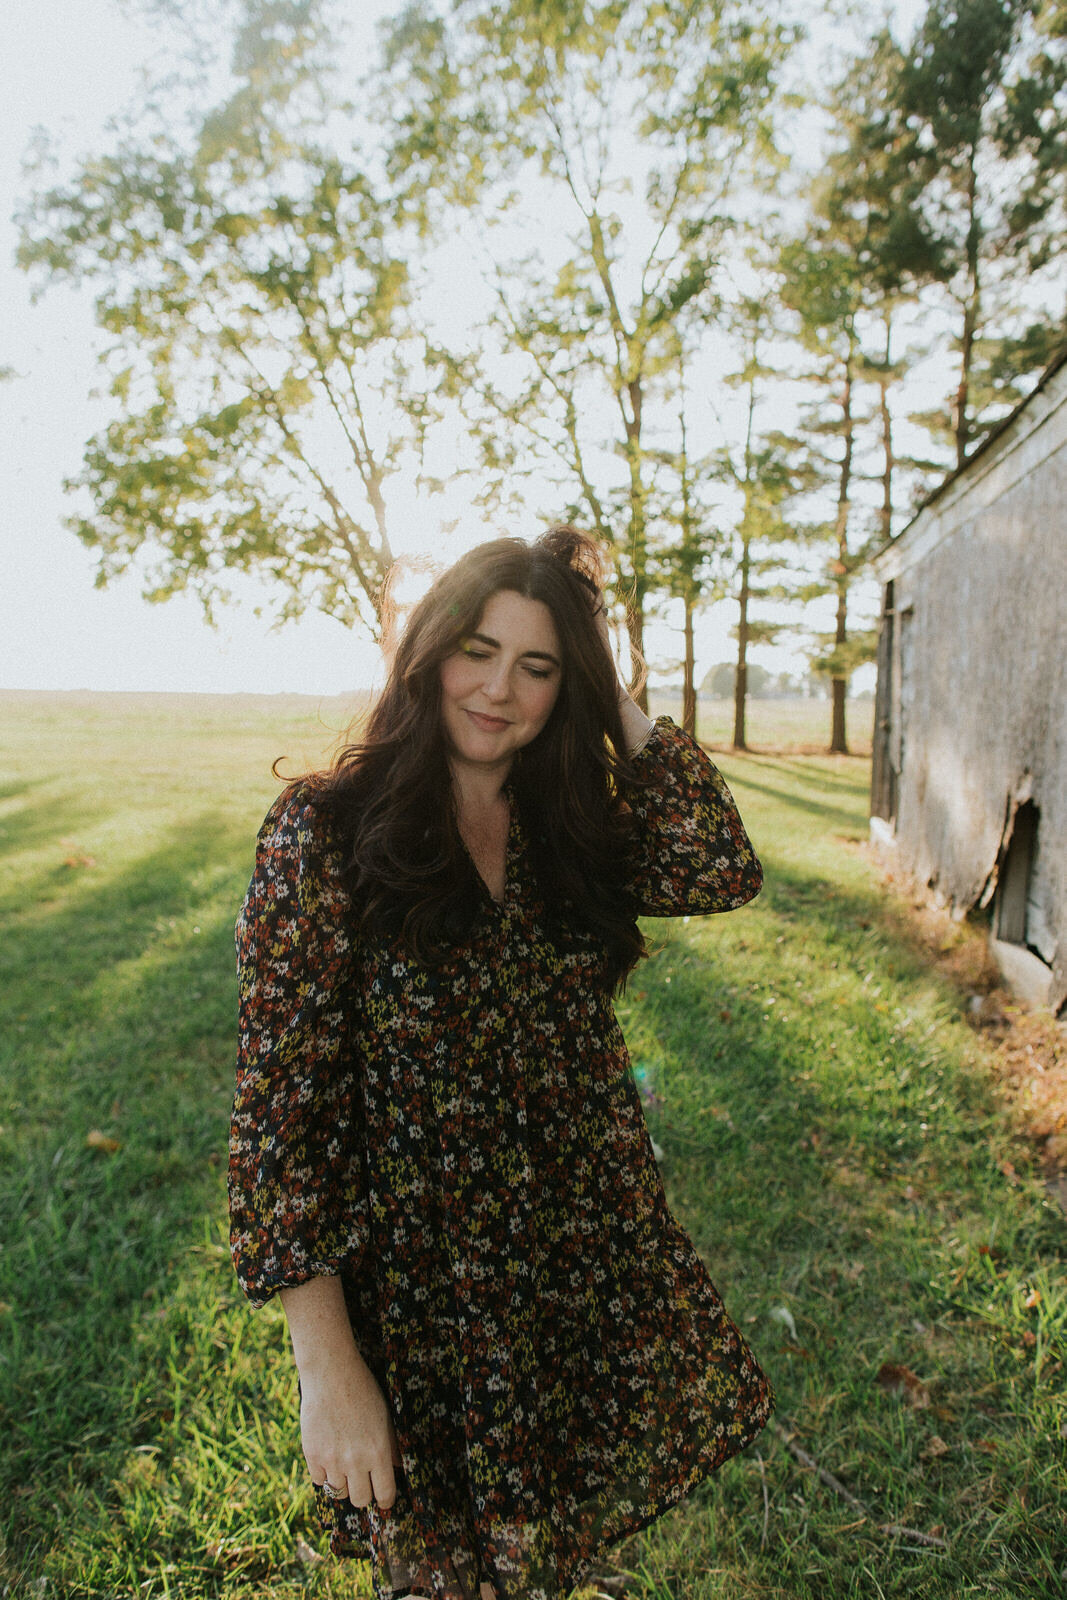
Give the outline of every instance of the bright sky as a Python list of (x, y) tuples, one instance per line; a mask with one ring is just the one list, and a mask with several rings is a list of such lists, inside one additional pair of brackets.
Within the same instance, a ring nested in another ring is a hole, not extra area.
[[(90, 293), (52, 288), (37, 305), (31, 304), (27, 277), (13, 266), (17, 234), (10, 217), (23, 186), (20, 165), (33, 129), (42, 125), (85, 153), (93, 151), (107, 117), (121, 109), (136, 87), (138, 68), (156, 44), (149, 29), (135, 27), (114, 0), (5, 0), (4, 59), (0, 101), (0, 366), (14, 369), (14, 378), (0, 385), (0, 688), (339, 693), (376, 679), (379, 665), (375, 648), (337, 622), (317, 614), (275, 631), (253, 611), (269, 597), (252, 583), (211, 629), (194, 600), (184, 597), (149, 606), (132, 574), (102, 591), (93, 587), (94, 559), (61, 523), (70, 508), (61, 483), (79, 470), (84, 442), (108, 419), (108, 408), (93, 393), (100, 378)], [(730, 612), (718, 607), (701, 624), (698, 671), (731, 656)], [(370, 43), (374, 20), (399, 9), (398, 0), (362, 0), (353, 10)], [(679, 648), (663, 633), (649, 653), (669, 654)], [(905, 0), (895, 9), (909, 18), (919, 10), (918, 0)], [(798, 664), (784, 659), (769, 663), (779, 668)]]
[[(5, 0), (3, 85), (0, 108), (0, 365), (15, 369), (16, 379), (0, 386), (0, 480), (4, 492), (0, 526), (0, 688), (339, 693), (372, 680), (378, 667), (377, 649), (332, 619), (318, 614), (274, 632), (253, 612), (268, 595), (250, 584), (241, 606), (226, 608), (215, 630), (207, 625), (195, 600), (181, 596), (158, 606), (144, 603), (132, 574), (102, 591), (93, 588), (94, 560), (61, 522), (70, 509), (61, 481), (80, 469), (83, 444), (108, 418), (107, 408), (92, 396), (99, 379), (91, 295), (53, 287), (36, 307), (30, 303), (27, 276), (12, 265), (17, 236), (10, 217), (21, 186), (20, 165), (32, 130), (37, 124), (72, 138), (75, 147), (91, 152), (107, 117), (121, 109), (136, 87), (138, 66), (153, 50), (151, 33), (134, 27), (113, 0)], [(390, 11), (393, 0), (360, 0), (358, 14), (369, 35), (376, 17)]]

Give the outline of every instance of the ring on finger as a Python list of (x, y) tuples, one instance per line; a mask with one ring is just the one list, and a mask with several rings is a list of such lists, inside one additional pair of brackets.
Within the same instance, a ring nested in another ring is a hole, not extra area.
[(336, 1487), (331, 1484), (326, 1479), (320, 1487), (328, 1498), (332, 1500), (341, 1500), (347, 1498), (347, 1491)]

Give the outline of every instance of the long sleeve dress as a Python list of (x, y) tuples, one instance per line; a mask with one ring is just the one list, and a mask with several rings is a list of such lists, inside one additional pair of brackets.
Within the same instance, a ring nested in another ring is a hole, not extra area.
[[(392, 940), (356, 938), (351, 931), (339, 849), (317, 807), (298, 789), (279, 797), (261, 829), (253, 878), (239, 920), (240, 1044), (229, 1163), (233, 1258), (240, 1283), (254, 1306), (318, 1274), (340, 1275), (357, 1345), (388, 1399), (403, 1460), (392, 1509), (318, 1499), (334, 1553), (371, 1559), (375, 1600), (415, 1593), (444, 1600), (476, 1600), (486, 1578), (502, 1600), (562, 1600), (608, 1546), (654, 1520), (757, 1435), (773, 1409), (771, 1386), (733, 1323), (691, 1241), (669, 1211), (596, 940), (550, 931), (513, 806), (503, 902), (486, 895), (471, 937), (440, 966), (420, 966)], [(727, 911), (757, 894), (762, 873), (725, 782), (698, 745), (662, 717), (634, 763), (647, 785), (629, 794), (636, 832), (627, 870), (636, 911), (654, 916)]]

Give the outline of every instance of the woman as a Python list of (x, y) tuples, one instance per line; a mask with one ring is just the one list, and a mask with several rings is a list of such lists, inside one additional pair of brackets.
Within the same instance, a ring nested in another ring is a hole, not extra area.
[(573, 529), (555, 528), (534, 545), (504, 539), (478, 547), (442, 576), (412, 613), (363, 741), (343, 751), (331, 769), (288, 787), (267, 815), (238, 935), (242, 1027), (229, 1166), (233, 1260), (252, 1304), (280, 1295), (300, 1376), (302, 1446), (335, 1552), (371, 1558), (376, 1600), (416, 1594), (450, 1600), (559, 1600), (608, 1545), (655, 1519), (758, 1433), (773, 1407), (769, 1385), (724, 1308), (690, 1241), (669, 1212), (611, 998), (644, 951), (636, 917), (730, 910), (757, 894), (762, 874), (726, 785), (701, 750), (665, 717), (652, 724), (619, 684), (610, 654), (596, 547)]

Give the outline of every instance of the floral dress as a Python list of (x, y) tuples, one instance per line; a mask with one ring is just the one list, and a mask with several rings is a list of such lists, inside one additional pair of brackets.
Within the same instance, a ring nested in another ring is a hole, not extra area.
[[(471, 936), (442, 966), (419, 966), (396, 941), (354, 937), (338, 847), (323, 816), (298, 787), (280, 796), (261, 829), (255, 871), (239, 921), (240, 1041), (230, 1160), (231, 1244), (239, 1281), (254, 1306), (318, 1274), (340, 1275), (357, 1345), (387, 1396), (403, 1460), (391, 1509), (318, 1499), (334, 1553), (371, 1559), (375, 1600), (414, 1593), (443, 1600), (476, 1600), (486, 1579), (502, 1600), (559, 1600), (579, 1583), (607, 1546), (653, 1521), (757, 1435), (773, 1409), (771, 1386), (733, 1323), (690, 1240), (669, 1211), (596, 940), (550, 932), (513, 805), (503, 902), (488, 894)], [(633, 763), (649, 785), (629, 794), (636, 836), (628, 871), (636, 911), (655, 916), (724, 911), (758, 893), (762, 873), (725, 782), (697, 744), (662, 717)]]

